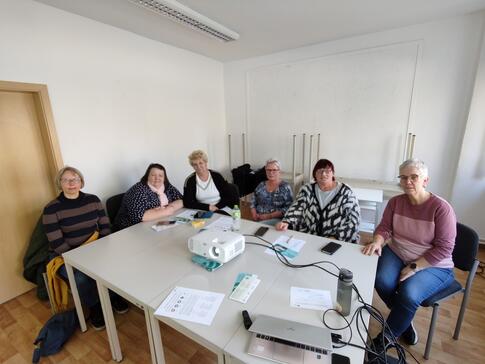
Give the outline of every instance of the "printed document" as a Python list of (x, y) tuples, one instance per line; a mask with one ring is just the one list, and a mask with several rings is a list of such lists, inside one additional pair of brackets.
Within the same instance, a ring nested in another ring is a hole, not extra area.
[(155, 313), (156, 316), (163, 316), (202, 324), (210, 326), (224, 297), (224, 294), (187, 288), (181, 287), (175, 287), (158, 308)]
[(206, 225), (206, 229), (215, 229), (225, 231), (231, 231), (233, 223), (232, 217), (224, 216), (219, 218), (207, 226)]
[[(280, 251), (282, 255), (291, 260), (296, 257), (299, 253), (305, 242), (304, 240), (297, 239), (292, 236), (281, 235), (273, 244), (274, 247)], [(268, 254), (273, 255), (277, 254), (272, 250), (273, 249), (268, 248), (264, 251)]]
[(291, 287), (290, 298), (290, 306), (300, 308), (318, 310), (323, 310), (333, 308), (330, 292), (331, 291), (306, 288), (296, 287)]

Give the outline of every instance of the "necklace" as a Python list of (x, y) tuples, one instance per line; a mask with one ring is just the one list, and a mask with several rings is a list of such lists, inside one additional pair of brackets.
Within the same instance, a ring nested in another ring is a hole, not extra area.
[(196, 183), (198, 187), (204, 191), (209, 187), (211, 180), (211, 176), (209, 173), (209, 177), (207, 181), (206, 182), (205, 186), (203, 186), (200, 182), (199, 184), (199, 179), (197, 175), (196, 177)]

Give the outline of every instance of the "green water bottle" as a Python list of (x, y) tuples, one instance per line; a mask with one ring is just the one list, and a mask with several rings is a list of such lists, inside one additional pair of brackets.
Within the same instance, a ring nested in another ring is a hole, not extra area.
[(241, 222), (241, 212), (238, 205), (235, 205), (232, 212), (232, 221), (233, 219), (232, 227), (232, 231), (238, 231), (240, 230)]

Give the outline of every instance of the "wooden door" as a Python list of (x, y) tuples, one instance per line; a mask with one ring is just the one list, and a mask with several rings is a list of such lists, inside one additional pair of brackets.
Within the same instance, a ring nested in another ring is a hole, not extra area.
[(43, 208), (56, 194), (53, 177), (61, 162), (59, 156), (53, 159), (53, 148), (54, 154), (59, 152), (55, 138), (53, 145), (48, 136), (53, 132), (52, 125), (48, 127), (46, 123), (52, 123), (50, 112), (50, 105), (45, 106), (47, 91), (45, 87), (44, 95), (40, 97), (39, 85), (0, 82), (0, 199), (1, 203), (0, 216), (0, 303), (7, 301), (34, 287), (22, 277), (23, 265), (23, 258), (34, 227), (41, 214)]

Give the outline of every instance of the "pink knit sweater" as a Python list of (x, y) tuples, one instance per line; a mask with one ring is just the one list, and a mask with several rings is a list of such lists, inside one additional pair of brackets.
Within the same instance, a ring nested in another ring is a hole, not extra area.
[(422, 257), (432, 266), (443, 268), (453, 268), (452, 254), (456, 235), (456, 216), (450, 204), (440, 197), (433, 195), (425, 202), (419, 205), (412, 205), (408, 197), (404, 194), (390, 199), (386, 208), (381, 222), (375, 231), (375, 235), (381, 235), (385, 240), (392, 239), (389, 248), (406, 263), (414, 261)]

